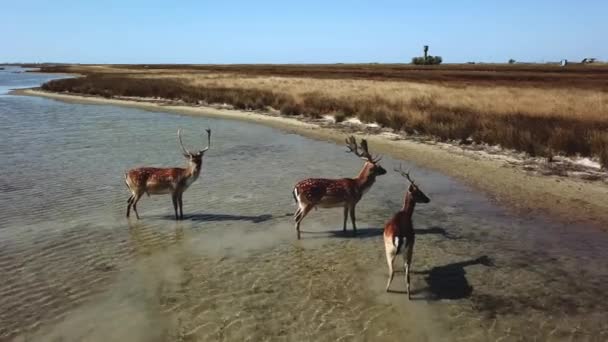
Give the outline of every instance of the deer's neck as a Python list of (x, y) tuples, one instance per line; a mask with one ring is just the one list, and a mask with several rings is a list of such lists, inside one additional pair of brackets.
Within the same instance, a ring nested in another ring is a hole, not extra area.
[(191, 178), (192, 178), (192, 181), (197, 179), (200, 174), (201, 169), (202, 167), (202, 163), (189, 162), (187, 167), (186, 170), (186, 177)]
[(406, 219), (411, 221), (412, 215), (416, 204), (411, 193), (411, 192), (408, 191), (405, 196), (403, 206), (401, 210), (403, 213)]
[(361, 192), (362, 193), (366, 192), (372, 186), (375, 181), (375, 175), (371, 174), (371, 170), (373, 166), (372, 164), (366, 162), (365, 164), (359, 173), (356, 179), (357, 184)]

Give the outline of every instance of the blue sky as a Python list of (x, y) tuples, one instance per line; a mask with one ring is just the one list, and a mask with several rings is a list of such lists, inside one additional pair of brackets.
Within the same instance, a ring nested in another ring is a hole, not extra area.
[(411, 57), (421, 54), (422, 45), (428, 44), (432, 55), (441, 55), (445, 62), (464, 62), (471, 61), (504, 62), (511, 58), (521, 61), (543, 62), (563, 59), (578, 60), (588, 56), (608, 60), (608, 0), (564, 1), (476, 1), (330, 1), (168, 1), (110, 0), (104, 1), (82, 0), (78, 1), (0, 0), (0, 62), (38, 61), (97, 63), (296, 63), (409, 62)]

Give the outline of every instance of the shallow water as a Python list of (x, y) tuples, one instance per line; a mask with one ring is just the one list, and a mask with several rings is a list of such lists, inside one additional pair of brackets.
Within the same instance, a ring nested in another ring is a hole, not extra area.
[[(358, 237), (342, 233), (342, 209), (313, 211), (302, 223), (303, 239), (297, 242), (291, 218), (294, 207), (291, 191), (294, 182), (307, 176), (344, 177), (356, 175), (362, 163), (343, 147), (244, 122), (193, 117), (112, 106), (74, 104), (33, 97), (0, 95), (0, 158), (0, 340), (137, 341), (192, 340), (404, 340), (426, 341), (491, 340), (551, 340), (600, 341), (608, 339), (607, 235), (592, 228), (559, 224), (542, 217), (518, 217), (457, 181), (402, 161), (433, 202), (416, 207), (415, 224), (418, 231), (412, 277), (413, 301), (407, 302), (400, 273), (391, 286), (397, 292), (385, 293), (386, 270), (380, 227), (400, 206), (406, 183), (394, 173), (382, 176), (357, 207)], [(184, 128), (184, 143), (193, 148), (204, 146), (204, 127), (213, 129), (212, 147), (205, 156), (201, 178), (184, 194), (185, 221), (174, 223), (169, 196), (144, 197), (138, 206), (142, 220), (124, 218), (128, 195), (123, 178), (124, 170), (137, 165), (184, 165), (174, 134), (179, 126)], [(14, 80), (21, 74), (0, 73), (0, 89), (41, 82), (52, 76), (25, 73), (26, 81)], [(400, 162), (385, 156), (382, 163), (388, 170)]]

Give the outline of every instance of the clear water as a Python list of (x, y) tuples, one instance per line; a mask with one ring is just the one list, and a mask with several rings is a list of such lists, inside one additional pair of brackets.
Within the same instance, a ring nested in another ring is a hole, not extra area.
[[(413, 300), (408, 303), (400, 274), (393, 283), (394, 293), (385, 293), (386, 266), (381, 238), (382, 225), (400, 206), (406, 183), (394, 173), (381, 177), (357, 207), (359, 236), (341, 233), (342, 209), (313, 211), (303, 222), (303, 239), (297, 242), (291, 218), (294, 207), (291, 191), (294, 183), (305, 177), (345, 177), (357, 175), (362, 163), (342, 147), (254, 124), (102, 105), (88, 105), (4, 94), (0, 96), (0, 340), (135, 341), (196, 340), (448, 340), (551, 340), (602, 341), (608, 339), (608, 296), (607, 235), (588, 227), (566, 225), (535, 217), (517, 217), (453, 179), (403, 161), (433, 202), (416, 207), (415, 224), (418, 231), (412, 277)], [(185, 221), (173, 222), (171, 200), (166, 196), (144, 197), (138, 205), (142, 220), (124, 218), (128, 193), (123, 180), (124, 170), (139, 165), (169, 166), (185, 164), (176, 141), (176, 128), (183, 127), (185, 143), (193, 148), (204, 146), (204, 127), (213, 129), (212, 147), (204, 159), (203, 173), (184, 195)], [(0, 71), (0, 90), (37, 85), (56, 76)], [(385, 156), (382, 163), (388, 170), (400, 162)]]

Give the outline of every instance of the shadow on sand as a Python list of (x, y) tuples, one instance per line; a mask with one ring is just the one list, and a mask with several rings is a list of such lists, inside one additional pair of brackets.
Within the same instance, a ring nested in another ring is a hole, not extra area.
[(445, 238), (447, 239), (454, 240), (459, 239), (459, 237), (453, 235), (443, 228), (438, 226), (433, 226), (433, 227), (422, 229), (415, 229), (416, 236), (417, 235), (440, 235)]
[[(469, 283), (466, 277), (466, 272), (465, 267), (475, 265), (494, 266), (493, 261), (487, 256), (482, 256), (478, 258), (436, 267), (426, 271), (413, 271), (412, 274), (419, 274), (426, 275), (425, 280), (428, 286), (411, 292), (416, 296), (411, 299), (437, 300), (446, 299), (461, 299), (470, 297), (473, 291), (473, 287)], [(420, 297), (415, 295), (428, 293), (428, 296)]]
[(311, 231), (301, 230), (303, 239), (307, 234), (309, 239), (324, 238), (355, 238), (362, 239), (369, 238), (377, 236), (382, 235), (383, 230), (379, 228), (357, 228), (357, 232), (356, 236), (350, 226), (345, 232), (340, 228), (339, 230), (327, 231)]
[[(240, 215), (220, 214), (195, 214), (191, 215), (184, 215), (184, 220), (208, 222), (235, 221), (249, 221), (253, 223), (259, 223), (267, 221), (272, 219), (274, 217), (270, 214), (265, 214), (253, 216)], [(175, 217), (172, 215), (165, 215), (161, 218), (169, 220), (175, 220)]]
[[(357, 234), (355, 235), (351, 227), (348, 227), (345, 232), (341, 229), (330, 231), (310, 231), (302, 230), (301, 232), (305, 234), (309, 234), (326, 235), (322, 238), (330, 237), (328, 238), (352, 238), (363, 239), (381, 236), (384, 228), (377, 228), (373, 227), (365, 228), (357, 228)], [(458, 237), (452, 235), (443, 228), (436, 226), (423, 229), (416, 229), (416, 235), (440, 235), (445, 238), (451, 240), (458, 239)]]
[(375, 237), (383, 234), (383, 229), (379, 228), (375, 228), (369, 227), (371, 228), (357, 228), (356, 236), (352, 228), (347, 228), (346, 232), (341, 229), (327, 232), (328, 236), (334, 238), (352, 238), (363, 239)]

